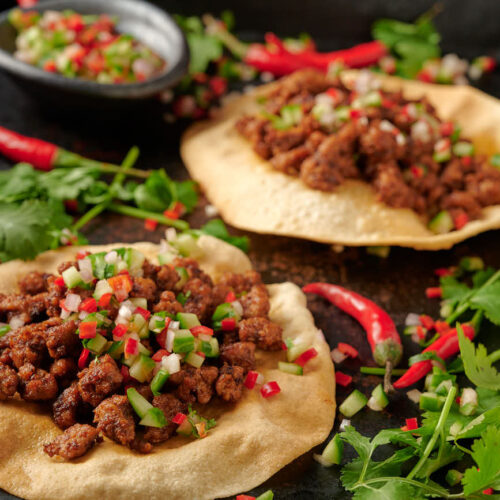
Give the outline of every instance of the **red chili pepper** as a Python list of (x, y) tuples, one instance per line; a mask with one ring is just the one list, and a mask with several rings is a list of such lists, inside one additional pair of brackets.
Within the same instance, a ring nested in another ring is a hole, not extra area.
[(461, 212), (454, 217), (453, 220), (455, 228), (458, 230), (462, 229), (469, 221), (469, 217), (468, 216), (465, 212)]
[(89, 357), (91, 352), (87, 349), (85, 347), (82, 351), (78, 360), (78, 367), (81, 371), (82, 370), (87, 366)]
[[(446, 359), (458, 353), (459, 347), (458, 337), (456, 327), (442, 336), (424, 350), (423, 352), (435, 352), (441, 359)], [(418, 381), (431, 371), (433, 363), (429, 360), (424, 360), (414, 364), (406, 371), (404, 375), (393, 384), (394, 387), (400, 389), (412, 385)], [(474, 329), (471, 325), (465, 324), (462, 327), (465, 336), (471, 340), (474, 338), (475, 333)]]
[(352, 376), (345, 374), (344, 373), (340, 371), (336, 371), (335, 373), (335, 377), (336, 383), (337, 384), (343, 387), (346, 387), (352, 383)]
[(422, 326), (428, 330), (429, 330), (435, 327), (435, 325), (434, 321), (430, 316), (426, 315), (420, 315), (420, 322)]
[(490, 488), (485, 489), (482, 493), (485, 495), (493, 495), (494, 489), (490, 487)]
[(417, 418), (409, 418), (411, 419), (406, 419), (406, 427), (408, 431), (410, 431), (418, 429), (418, 422)]
[(441, 277), (450, 276), (454, 274), (454, 270), (451, 268), (438, 268), (434, 270), (434, 274), (439, 277)]
[(312, 283), (304, 287), (303, 291), (307, 293), (315, 293), (327, 299), (334, 305), (359, 321), (366, 332), (372, 351), (375, 360), (380, 366), (395, 365), (399, 362), (402, 356), (402, 346), (400, 338), (393, 321), (385, 311), (373, 302), (366, 298), (354, 292), (345, 289), (336, 285), (325, 283)]
[(428, 298), (442, 298), (442, 291), (441, 287), (430, 287), (425, 290), (426, 296)]
[(260, 391), (262, 396), (267, 399), (268, 398), (273, 396), (281, 392), (281, 390), (277, 382), (275, 381), (270, 381), (262, 386), (261, 391)]
[(437, 333), (442, 334), (448, 332), (451, 328), (449, 324), (447, 322), (443, 321), (436, 321), (434, 325), (434, 327)]
[(158, 221), (154, 219), (145, 219), (144, 224), (144, 228), (149, 231), (155, 231), (158, 224)]
[(224, 302), (231, 303), (229, 302), (234, 302), (236, 299), (236, 297), (233, 291), (229, 291), (231, 292), (228, 292), (225, 298)]
[(337, 348), (339, 351), (348, 356), (352, 358), (354, 358), (358, 357), (359, 353), (358, 352), (354, 347), (349, 344), (341, 342), (339, 342)]

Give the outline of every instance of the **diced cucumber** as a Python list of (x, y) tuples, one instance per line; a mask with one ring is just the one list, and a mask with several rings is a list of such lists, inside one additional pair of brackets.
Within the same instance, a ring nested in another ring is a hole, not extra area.
[(178, 274), (180, 279), (179, 280), (175, 285), (175, 289), (177, 290), (181, 290), (188, 280), (189, 278), (189, 274), (186, 268), (177, 266), (175, 268)]
[(325, 463), (332, 465), (340, 465), (343, 457), (344, 445), (342, 440), (339, 434), (336, 434), (330, 441), (322, 452), (321, 456), (324, 460)]
[(272, 491), (273, 490), (267, 490), (267, 491), (257, 497), (255, 500), (272, 500), (274, 499), (274, 495)]
[(193, 433), (193, 426), (189, 419), (190, 418), (186, 418), (182, 424), (180, 424), (176, 430), (177, 433), (184, 436), (188, 437), (192, 435)]
[(428, 226), (429, 230), (436, 234), (444, 234), (452, 231), (454, 227), (454, 223), (452, 218), (449, 212), (445, 210), (443, 210), (436, 215), (429, 223)]
[(389, 255), (391, 248), (390, 246), (369, 246), (367, 247), (366, 248), (366, 252), (371, 255), (381, 258), (387, 258)]
[(92, 263), (92, 267), (93, 275), (98, 279), (102, 279), (106, 278), (105, 272), (107, 263), (106, 264), (105, 258), (106, 252), (98, 252), (100, 253), (90, 254), (88, 257)]
[(132, 367), (134, 363), (137, 359), (139, 355), (134, 355), (136, 356), (133, 356), (126, 358), (123, 356), (121, 360), (121, 362), (124, 366), (125, 365), (130, 368), (131, 367)]
[(10, 325), (6, 324), (8, 325), (2, 325), (0, 328), (0, 338), (7, 334), (11, 329)]
[(474, 154), (474, 145), (468, 142), (463, 141), (459, 141), (452, 146), (452, 150), (455, 155), (460, 157), (471, 156)]
[(460, 260), (459, 267), (465, 271), (470, 272), (476, 271), (484, 269), (485, 265), (483, 260), (479, 257), (465, 257)]
[(149, 332), (148, 323), (145, 319), (141, 314), (133, 314), (129, 324), (129, 329), (133, 332), (137, 333), (141, 339), (148, 338), (149, 336)]
[(453, 469), (450, 469), (447, 473), (445, 477), (446, 482), (451, 486), (455, 486), (461, 482), (463, 477), (463, 473)]
[(340, 106), (335, 109), (335, 112), (338, 120), (342, 121), (346, 121), (349, 119), (350, 115), (350, 107), (346, 106)]
[(478, 406), (478, 397), (477, 393), (474, 389), (470, 388), (464, 388), (461, 395), (459, 412), (463, 415), (468, 416), (474, 415), (476, 413)]
[(168, 265), (172, 263), (178, 256), (178, 255), (170, 251), (167, 251), (160, 254), (158, 254), (158, 261), (160, 265)]
[(281, 361), (277, 364), (279, 365), (279, 369), (284, 372), (287, 373), (295, 375), (303, 375), (303, 367), (294, 363), (282, 362)]
[(433, 160), (437, 162), (438, 163), (442, 163), (450, 160), (451, 156), (451, 149), (445, 149), (447, 150), (434, 152), (433, 156)]
[(186, 356), (185, 361), (186, 363), (196, 368), (200, 368), (202, 365), (205, 359), (204, 357), (200, 355), (193, 351), (192, 351)]
[(151, 354), (151, 352), (140, 342), (139, 341), (138, 346), (139, 354), (143, 354), (147, 356), (150, 356)]
[(140, 418), (144, 418), (150, 409), (154, 408), (152, 404), (147, 401), (135, 388), (128, 388), (127, 391), (127, 397), (130, 403), (134, 410)]
[(495, 167), (498, 168), (500, 167), (500, 153), (495, 153), (497, 154), (493, 154), (490, 158), (490, 164)]
[(138, 307), (146, 310), (148, 309), (148, 305), (147, 300), (146, 298), (129, 298), (131, 299), (127, 299), (136, 307)]
[(112, 294), (113, 290), (107, 281), (108, 280), (101, 279), (103, 280), (98, 281), (95, 288), (93, 296), (96, 300), (98, 300), (104, 295), (109, 293)]
[(446, 396), (449, 392), (453, 386), (453, 382), (452, 381), (448, 379), (449, 380), (443, 380), (438, 386), (435, 391), (437, 395), (442, 396)]
[(287, 360), (288, 362), (292, 362), (296, 359), (310, 347), (310, 345), (303, 342), (298, 342), (296, 343), (292, 341), (288, 343), (287, 356)]
[(62, 277), (67, 288), (71, 289), (84, 282), (80, 273), (76, 268), (77, 267), (72, 266), (62, 272)]
[(138, 357), (130, 368), (130, 376), (142, 383), (147, 381), (150, 377), (156, 365), (154, 361), (149, 357), (140, 353)]
[(196, 326), (200, 326), (201, 324), (198, 318), (195, 314), (191, 313), (186, 313), (178, 312), (175, 320), (179, 321), (180, 327), (182, 329), (188, 329), (188, 330)]
[(137, 250), (132, 248), (128, 248), (125, 253), (125, 259), (124, 259), (128, 266), (130, 273), (134, 274), (140, 270), (141, 270), (143, 264), (145, 260), (145, 255), (141, 253), (141, 252)]
[(371, 396), (367, 404), (369, 408), (375, 411), (380, 411), (384, 408), (389, 404), (389, 400), (383, 388), (382, 384), (379, 384), (372, 392)]
[(339, 410), (343, 415), (347, 417), (351, 417), (360, 411), (367, 404), (368, 400), (365, 395), (360, 392), (359, 390), (355, 389), (346, 399), (340, 406)]
[(177, 249), (182, 256), (188, 256), (196, 259), (203, 255), (203, 251), (198, 247), (197, 243), (197, 239), (195, 236), (188, 234), (178, 234), (176, 238), (172, 241), (170, 243), (173, 247)]
[(107, 339), (103, 336), (101, 334), (97, 333), (95, 337), (86, 341), (86, 348), (94, 354), (96, 355), (100, 355), (104, 350), (107, 344)]
[(150, 385), (152, 392), (154, 396), (157, 396), (161, 394), (161, 390), (166, 382), (169, 376), (169, 375), (168, 371), (161, 369), (156, 373), (156, 374), (152, 380)]
[(174, 335), (173, 350), (174, 353), (186, 353), (192, 351), (194, 348), (194, 337), (189, 330), (183, 329), (176, 331)]
[(445, 398), (434, 393), (429, 392), (425, 392), (421, 394), (419, 405), (420, 409), (430, 411), (436, 412), (441, 410), (445, 402)]
[(148, 410), (145, 415), (140, 421), (139, 424), (145, 426), (152, 427), (161, 428), (167, 425), (166, 419), (164, 414), (161, 409), (154, 407)]
[(113, 359), (117, 360), (120, 358), (124, 351), (124, 341), (116, 341), (111, 344), (111, 345), (107, 351), (107, 352)]
[(201, 341), (199, 350), (204, 353), (208, 357), (212, 357), (210, 358), (218, 357), (220, 352), (219, 347), (218, 339), (215, 337), (210, 337), (207, 339), (202, 339)]

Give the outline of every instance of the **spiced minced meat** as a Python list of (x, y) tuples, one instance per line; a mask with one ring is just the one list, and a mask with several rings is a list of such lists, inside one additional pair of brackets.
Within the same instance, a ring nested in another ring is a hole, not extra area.
[(348, 179), (357, 179), (369, 183), (377, 194), (379, 200), (391, 207), (412, 209), (428, 221), (441, 214), (439, 219), (428, 227), (435, 232), (445, 232), (463, 227), (469, 220), (480, 218), (483, 207), (500, 203), (500, 158), (497, 154), (490, 158), (475, 154), (473, 145), (469, 140), (461, 138), (459, 127), (438, 117), (435, 109), (425, 97), (419, 100), (406, 99), (401, 92), (391, 93), (380, 90), (377, 78), (372, 73), (362, 72), (348, 88), (338, 77), (331, 77), (314, 70), (301, 70), (276, 82), (261, 102), (262, 109), (259, 113), (242, 117), (236, 124), (237, 130), (250, 141), (256, 153), (270, 162), (273, 168), (288, 175), (298, 177), (310, 188), (326, 192), (333, 192)]
[(202, 414), (204, 405), (216, 398), (230, 405), (238, 402), (246, 390), (244, 384), (248, 372), (256, 368), (255, 349), (280, 350), (283, 344), (281, 327), (269, 320), (269, 296), (259, 274), (253, 271), (240, 274), (225, 273), (215, 285), (193, 259), (173, 255), (169, 263), (156, 266), (135, 249), (123, 248), (96, 254), (78, 252), (76, 260), (59, 266), (59, 274), (45, 274), (34, 271), (19, 279), (19, 293), (0, 296), (0, 402), (14, 398), (51, 405), (54, 421), (64, 432), (43, 448), (47, 454), (69, 460), (82, 456), (104, 437), (142, 453), (180, 433), (202, 438), (215, 422), (207, 420), (191, 408), (194, 404)]

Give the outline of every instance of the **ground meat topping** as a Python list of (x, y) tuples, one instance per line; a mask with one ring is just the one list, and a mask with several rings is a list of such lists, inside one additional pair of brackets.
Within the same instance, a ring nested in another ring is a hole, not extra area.
[(20, 391), (22, 398), (28, 401), (46, 401), (54, 399), (58, 392), (58, 386), (54, 376), (43, 369), (37, 368), (28, 362), (19, 369), (20, 387)]
[(135, 440), (135, 427), (134, 414), (132, 408), (129, 403), (127, 396), (115, 395), (100, 403), (94, 411), (94, 421), (97, 425), (98, 430), (103, 433), (106, 437), (123, 445), (129, 445)]
[(81, 396), (83, 400), (95, 407), (103, 400), (119, 388), (123, 382), (123, 378), (114, 360), (108, 355), (104, 355), (94, 362), (86, 369), (78, 375), (80, 379), (78, 385)]
[(187, 403), (193, 403), (197, 401), (202, 404), (206, 404), (211, 400), (214, 391), (213, 386), (218, 374), (218, 367), (210, 366), (203, 366), (200, 368), (188, 367), (176, 373), (172, 374), (169, 380), (170, 383), (178, 386), (176, 393), (179, 399)]
[(221, 352), (221, 359), (222, 361), (231, 365), (237, 365), (242, 367), (245, 371), (253, 370), (255, 367), (255, 344), (251, 342), (236, 342), (223, 346)]
[(216, 392), (220, 398), (227, 402), (234, 403), (238, 401), (242, 397), (244, 377), (245, 372), (243, 368), (239, 366), (232, 366), (224, 364), (219, 373), (220, 373), (216, 383)]
[(25, 295), (35, 295), (46, 291), (47, 283), (47, 279), (49, 275), (44, 274), (37, 271), (31, 271), (26, 275), (21, 278), (18, 283), (21, 293)]
[(168, 424), (162, 428), (149, 427), (145, 433), (144, 438), (151, 443), (156, 444), (166, 441), (175, 433), (177, 426), (176, 424), (170, 423), (177, 413), (186, 413), (187, 409), (187, 405), (171, 394), (162, 394), (154, 397), (152, 403), (157, 408), (161, 409)]
[(54, 361), (50, 367), (50, 372), (56, 379), (60, 388), (68, 387), (75, 378), (78, 370), (76, 363), (73, 358), (59, 358)]
[(17, 373), (14, 369), (6, 365), (0, 364), (0, 400), (4, 400), (15, 395), (17, 391), (19, 380)]
[(98, 432), (94, 427), (84, 424), (76, 424), (65, 430), (65, 432), (50, 443), (44, 445), (44, 451), (51, 457), (58, 456), (66, 460), (71, 460), (79, 457), (83, 455), (93, 447), (95, 443), (99, 441)]
[(159, 302), (153, 306), (153, 312), (165, 311), (170, 314), (174, 315), (178, 313), (183, 311), (183, 307), (176, 299), (176, 297), (173, 292), (169, 291), (165, 291), (161, 293)]
[[(81, 344), (77, 335), (75, 334), (78, 327), (77, 321), (73, 320), (64, 322), (60, 320), (45, 331), (46, 344), (50, 356), (55, 359), (76, 355), (81, 349)], [(56, 322), (56, 318), (50, 321)]]
[[(468, 143), (467, 139), (450, 138), (434, 108), (425, 97), (417, 101), (405, 99), (401, 92), (391, 93), (374, 89), (370, 84), (363, 88), (355, 82), (346, 87), (339, 79), (308, 69), (295, 72), (275, 83), (266, 96), (263, 109), (269, 114), (280, 115), (283, 107), (293, 105), (301, 109), (301, 116), (287, 128), (275, 128), (272, 120), (260, 113), (239, 119), (235, 126), (239, 133), (248, 139), (256, 153), (269, 161), (271, 167), (288, 175), (297, 176), (310, 188), (328, 192), (334, 191), (348, 179), (359, 178), (372, 185), (380, 201), (392, 207), (412, 209), (428, 220), (443, 210), (448, 210), (454, 219), (459, 214), (466, 216), (466, 220), (480, 218), (482, 207), (500, 204), (500, 171), (492, 166), (487, 158), (454, 149), (454, 142)], [(358, 80), (366, 79), (362, 72)]]
[(256, 317), (244, 320), (239, 323), (239, 337), (242, 342), (254, 342), (261, 348), (265, 350), (277, 350), (281, 349), (282, 343), (282, 328), (278, 325), (265, 318)]
[(53, 415), (55, 423), (62, 429), (65, 429), (72, 426), (77, 423), (77, 418), (78, 410), (82, 403), (82, 401), (77, 382), (74, 382), (71, 386), (64, 390), (53, 404)]

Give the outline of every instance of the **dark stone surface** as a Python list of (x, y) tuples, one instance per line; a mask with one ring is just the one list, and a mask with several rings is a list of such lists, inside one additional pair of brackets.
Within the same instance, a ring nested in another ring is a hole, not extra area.
[[(337, 255), (328, 246), (296, 239), (249, 234), (251, 241), (250, 258), (268, 283), (289, 280), (301, 285), (311, 281), (324, 280), (341, 284), (369, 297), (387, 309), (401, 331), (407, 312), (414, 312), (438, 315), (438, 302), (425, 299), (424, 289), (437, 283), (432, 269), (457, 263), (460, 257), (472, 254), (482, 256), (488, 264), (500, 267), (500, 255), (497, 250), (500, 240), (498, 232), (490, 232), (458, 245), (449, 251), (425, 252), (394, 248), (387, 260), (367, 255), (364, 249), (350, 248)], [(165, 167), (174, 178), (188, 177), (178, 155), (179, 130), (163, 122), (159, 109), (150, 109), (139, 115), (125, 114), (118, 120), (101, 113), (82, 116), (69, 109), (62, 111), (41, 109), (0, 73), (0, 125), (55, 142), (66, 148), (96, 159), (119, 162), (131, 145), (138, 144), (142, 153), (138, 165), (142, 168)], [(369, 37), (369, 26), (373, 19), (382, 16), (394, 16), (410, 20), (432, 5), (432, 1), (410, 1), (386, 2), (379, 0), (357, 2), (316, 0), (305, 2), (278, 0), (271, 2), (260, 0), (239, 4), (218, 0), (211, 0), (210, 9), (216, 12), (224, 8), (232, 8), (242, 29), (273, 30), (289, 34), (305, 31), (319, 35), (329, 47), (340, 47)], [(444, 1), (445, 13), (438, 20), (447, 50), (456, 50), (465, 55), (481, 54), (489, 47), (498, 51), (497, 14), (500, 10), (500, 2), (476, 1), (472, 9), (469, 1)], [(343, 499), (351, 497), (341, 487), (337, 468), (324, 469), (313, 460), (311, 451), (294, 462), (252, 493), (258, 494), (272, 487), (276, 499)], [(374, 377), (359, 377), (358, 370), (361, 365), (374, 364), (364, 333), (356, 322), (319, 299), (312, 298), (308, 301), (318, 327), (323, 330), (332, 349), (340, 341), (346, 341), (359, 348), (361, 360), (346, 361), (340, 369), (354, 376), (355, 387), (368, 394), (381, 379)], [(115, 215), (107, 215), (94, 221), (84, 230), (91, 243), (147, 240), (158, 242), (163, 234), (161, 228), (153, 233), (145, 231), (142, 222)], [(403, 395), (393, 398), (387, 412), (379, 413), (364, 410), (352, 419), (353, 424), (362, 434), (373, 435), (381, 428), (402, 425), (404, 418), (417, 415), (416, 409)], [(167, 4), (172, 11), (203, 12), (208, 8), (204, 1), (173, 0)], [(498, 72), (483, 83), (483, 89), (495, 95), (500, 95), (500, 77)], [(204, 221), (203, 209), (199, 209), (190, 219), (195, 228)], [(417, 349), (405, 338), (405, 361)], [(351, 391), (339, 387), (337, 404)], [(500, 339), (487, 338), (483, 335), (480, 340), (498, 344)], [(0, 491), (0, 499), (13, 498)], [(13, 4), (0, 0), (0, 7)], [(167, 1), (157, 2), (166, 6)]]

